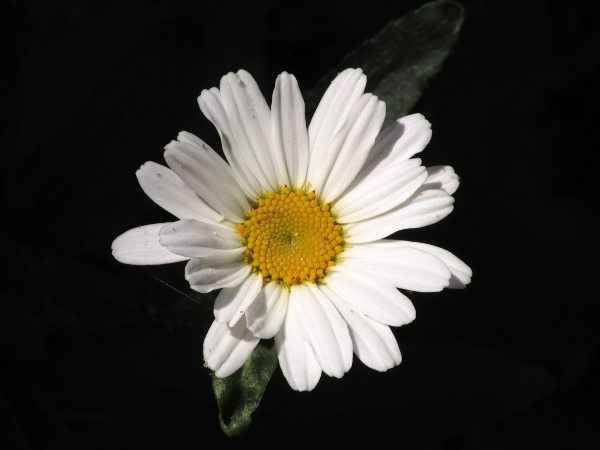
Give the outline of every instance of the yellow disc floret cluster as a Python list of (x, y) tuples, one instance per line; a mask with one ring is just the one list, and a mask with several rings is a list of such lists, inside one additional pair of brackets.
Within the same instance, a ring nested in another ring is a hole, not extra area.
[(280, 194), (269, 192), (264, 199), (258, 199), (255, 206), (248, 215), (248, 219), (237, 227), (238, 232), (243, 238), (243, 242), (247, 247), (244, 254), (246, 261), (259, 271), (266, 280), (280, 280), (289, 286), (307, 281), (312, 282), (323, 278), (328, 268), (334, 265), (336, 256), (343, 251), (343, 239), (341, 235), (341, 228), (329, 212), (329, 204), (319, 204), (313, 192), (306, 193), (302, 190), (292, 191), (286, 186)]

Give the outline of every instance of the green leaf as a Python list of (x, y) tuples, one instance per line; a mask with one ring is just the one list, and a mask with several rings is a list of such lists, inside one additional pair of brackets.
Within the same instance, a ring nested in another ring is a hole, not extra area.
[(387, 107), (386, 119), (384, 126), (401, 117), (407, 115), (418, 100), (429, 79), (439, 71), (443, 62), (451, 52), (464, 19), (464, 12), (461, 5), (451, 1), (442, 0), (429, 3), (417, 9), (409, 12), (399, 19), (391, 22), (374, 37), (362, 43), (356, 50), (344, 57), (338, 66), (318, 82), (316, 86), (304, 95), (307, 111), (311, 116), (328, 86), (338, 73), (349, 67), (362, 68), (367, 77), (366, 92), (372, 92), (385, 102)]
[(212, 383), (219, 409), (219, 420), (223, 432), (230, 437), (238, 435), (246, 431), (252, 423), (251, 415), (258, 406), (269, 380), (277, 365), (277, 354), (272, 340), (261, 340), (244, 365), (237, 371), (228, 377), (219, 379), (213, 372), (212, 377)]

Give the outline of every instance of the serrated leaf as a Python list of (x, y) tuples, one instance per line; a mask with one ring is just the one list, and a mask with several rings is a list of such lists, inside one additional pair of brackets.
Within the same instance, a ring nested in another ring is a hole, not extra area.
[(219, 420), (223, 432), (230, 437), (238, 435), (246, 431), (252, 423), (251, 415), (258, 406), (271, 376), (277, 366), (277, 354), (272, 340), (268, 341), (261, 340), (244, 365), (237, 371), (228, 377), (219, 379), (213, 372), (212, 377), (212, 383), (219, 409)]
[(451, 1), (442, 0), (426, 4), (419, 8), (409, 12), (399, 19), (391, 22), (374, 37), (364, 42), (354, 51), (344, 57), (338, 66), (318, 82), (316, 86), (304, 95), (307, 112), (312, 116), (324, 92), (338, 73), (349, 67), (362, 68), (367, 77), (366, 92), (372, 92), (385, 102), (387, 107), (385, 125), (408, 114), (419, 98), (429, 79), (439, 71), (444, 61), (452, 51), (464, 19), (464, 12), (461, 5)]

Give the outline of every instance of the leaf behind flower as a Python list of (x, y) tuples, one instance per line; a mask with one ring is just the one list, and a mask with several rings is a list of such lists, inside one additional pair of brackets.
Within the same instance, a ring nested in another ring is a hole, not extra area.
[(444, 61), (450, 54), (455, 44), (464, 19), (464, 11), (461, 5), (452, 1), (438, 0), (424, 5), (416, 10), (410, 11), (401, 18), (391, 22), (372, 38), (365, 41), (355, 50), (344, 57), (341, 62), (304, 95), (308, 117), (312, 116), (323, 94), (337, 74), (348, 67), (362, 68), (367, 77), (366, 92), (372, 92), (385, 102), (387, 107), (385, 126), (400, 117), (407, 115), (418, 100), (429, 79), (439, 71)]

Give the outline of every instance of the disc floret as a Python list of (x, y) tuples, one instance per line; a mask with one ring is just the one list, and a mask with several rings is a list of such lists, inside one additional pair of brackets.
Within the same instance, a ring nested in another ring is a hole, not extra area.
[(330, 212), (330, 204), (319, 202), (314, 192), (306, 193), (302, 190), (293, 191), (286, 186), (280, 193), (268, 192), (264, 198), (259, 198), (247, 216), (247, 220), (237, 226), (238, 233), (243, 237), (243, 244), (247, 247), (244, 253), (245, 259), (256, 270), (260, 272), (266, 281), (279, 280), (288, 285), (319, 281), (324, 277), (327, 269), (335, 265), (336, 258), (343, 250), (342, 229)]

